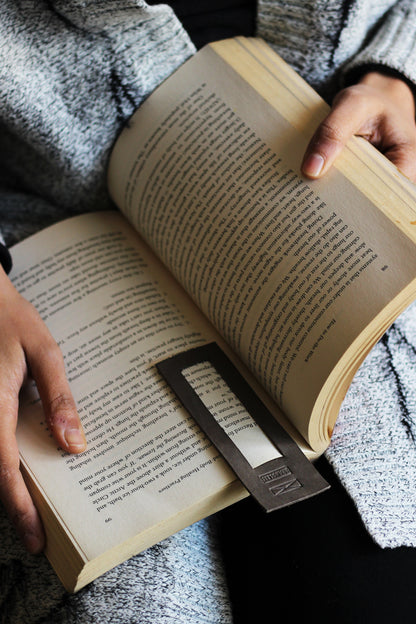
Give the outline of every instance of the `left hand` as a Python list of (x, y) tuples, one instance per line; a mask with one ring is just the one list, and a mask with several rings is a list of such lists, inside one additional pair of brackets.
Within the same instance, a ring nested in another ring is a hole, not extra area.
[(401, 79), (376, 72), (371, 72), (363, 76), (359, 83), (343, 90), (336, 96), (330, 113), (317, 129), (307, 148), (302, 165), (302, 172), (309, 178), (319, 178), (327, 172), (349, 139), (352, 135), (362, 136), (375, 146), (390, 160), (396, 165), (398, 169), (412, 181), (416, 181), (416, 143), (415, 100), (410, 87)]
[(86, 441), (65, 372), (64, 362), (60, 349), (34, 307), (19, 294), (0, 266), (0, 468), (0, 499), (29, 552), (34, 553), (40, 552), (45, 544), (45, 536), (40, 517), (32, 500), (20, 470), (20, 460), (15, 431), (17, 425), (20, 389), (26, 377), (30, 374), (36, 383), (44, 410), (49, 429), (58, 444), (65, 450), (72, 453), (80, 453), (86, 449)]

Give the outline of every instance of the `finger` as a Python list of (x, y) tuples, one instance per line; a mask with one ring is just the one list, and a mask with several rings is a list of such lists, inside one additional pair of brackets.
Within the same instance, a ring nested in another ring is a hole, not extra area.
[(20, 471), (20, 460), (15, 435), (17, 416), (17, 394), (13, 395), (4, 382), (0, 388), (1, 403), (0, 408), (0, 498), (13, 525), (28, 551), (33, 554), (40, 553), (44, 549), (45, 539), (41, 520), (28, 491)]
[(82, 453), (86, 448), (86, 440), (73, 397), (66, 377), (64, 363), (61, 351), (49, 332), (43, 332), (43, 339), (39, 342), (39, 334), (35, 345), (25, 344), (25, 350), (31, 374), (36, 383), (50, 431), (60, 446), (65, 450), (71, 453)]
[(416, 183), (416, 131), (414, 131), (412, 137), (409, 131), (409, 137), (384, 150), (384, 155), (407, 177), (412, 181)]
[(332, 110), (316, 131), (307, 147), (301, 168), (303, 173), (309, 178), (318, 178), (325, 174), (330, 168), (350, 138), (357, 134), (370, 138), (373, 131), (374, 121), (378, 117), (379, 111), (375, 101), (361, 96), (361, 86), (355, 86), (340, 93), (335, 102)]

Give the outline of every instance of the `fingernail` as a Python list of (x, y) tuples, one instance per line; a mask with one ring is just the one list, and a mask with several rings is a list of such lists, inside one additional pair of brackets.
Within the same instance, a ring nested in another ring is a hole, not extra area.
[(83, 432), (76, 428), (66, 430), (64, 436), (65, 436), (65, 440), (68, 446), (74, 451), (80, 451), (85, 449), (86, 445), (86, 441)]
[(316, 153), (311, 153), (305, 160), (302, 167), (302, 171), (306, 174), (311, 177), (318, 177), (322, 171), (325, 161), (321, 155)]

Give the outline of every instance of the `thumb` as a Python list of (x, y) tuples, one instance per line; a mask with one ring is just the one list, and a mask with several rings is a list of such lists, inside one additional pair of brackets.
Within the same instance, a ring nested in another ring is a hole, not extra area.
[(303, 174), (310, 178), (317, 178), (323, 176), (330, 168), (344, 147), (349, 138), (355, 133), (351, 129), (334, 124), (330, 114), (320, 125), (311, 140), (306, 150), (301, 168)]
[(301, 168), (303, 173), (309, 178), (318, 178), (325, 174), (330, 168), (350, 138), (355, 134), (369, 138), (373, 131), (374, 120), (378, 114), (379, 105), (375, 101), (364, 96), (363, 87), (358, 85), (345, 89), (338, 94), (334, 101), (332, 110), (319, 126), (313, 136), (306, 150)]

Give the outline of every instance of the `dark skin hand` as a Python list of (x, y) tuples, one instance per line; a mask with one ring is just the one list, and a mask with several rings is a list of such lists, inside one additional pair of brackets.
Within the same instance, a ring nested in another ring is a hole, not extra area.
[[(0, 498), (29, 553), (38, 553), (44, 548), (45, 538), (40, 518), (27, 489), (20, 471), (18, 450), (15, 436), (20, 388), (29, 373), (36, 382), (50, 430), (58, 445), (70, 453), (80, 453), (86, 449), (85, 438), (65, 373), (61, 352), (36, 310), (16, 290), (0, 267)], [(369, 73), (362, 78), (360, 83), (344, 90), (336, 97), (331, 112), (318, 128), (307, 149), (302, 166), (303, 173), (312, 179), (320, 177), (328, 171), (350, 137), (357, 135), (365, 137), (382, 152), (410, 179), (416, 181), (416, 135), (414, 98), (410, 89), (403, 81), (377, 73)]]
[(10, 518), (28, 551), (36, 554), (44, 549), (45, 539), (41, 521), (24, 482), (20, 471), (18, 450), (15, 435), (20, 388), (29, 372), (36, 382), (42, 402), (49, 428), (59, 446), (71, 453), (79, 453), (85, 450), (86, 442), (71, 392), (65, 374), (63, 359), (59, 348), (34, 307), (21, 297), (0, 267), (0, 398), (0, 498)]
[(400, 79), (373, 72), (365, 75), (359, 83), (340, 92), (335, 99), (330, 113), (318, 128), (308, 146), (302, 165), (302, 172), (311, 179), (323, 176), (330, 168), (348, 140), (354, 135), (361, 136), (365, 138), (382, 152), (404, 174), (412, 181), (416, 181), (416, 142), (415, 103), (413, 93), (407, 84)]

